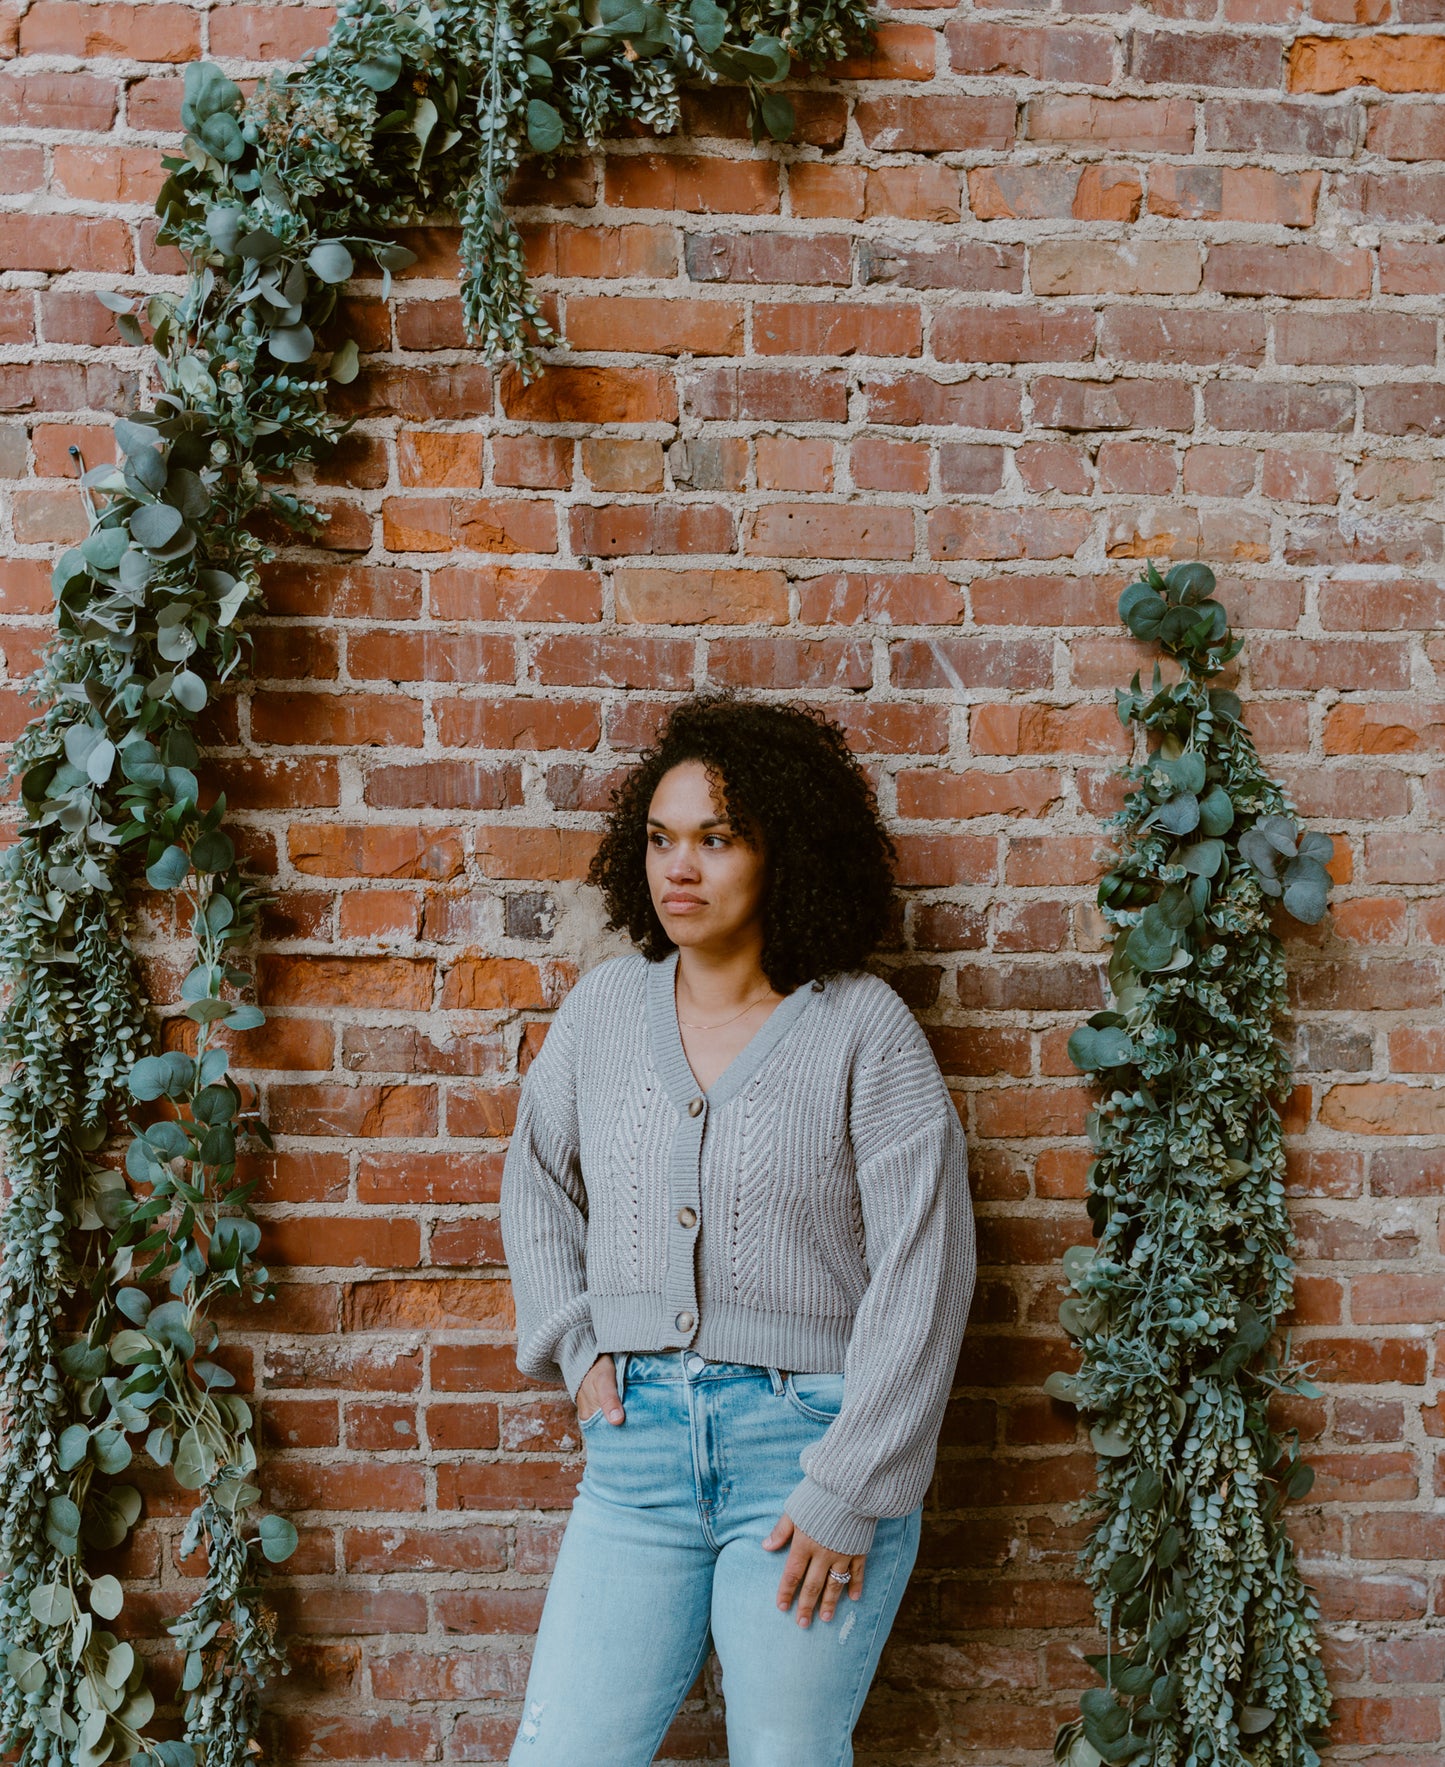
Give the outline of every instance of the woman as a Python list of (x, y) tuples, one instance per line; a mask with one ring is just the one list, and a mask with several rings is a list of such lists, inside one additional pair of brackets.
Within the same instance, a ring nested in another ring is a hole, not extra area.
[(851, 1736), (916, 1555), (920, 1513), (974, 1283), (974, 1239), (962, 1130), (925, 1037), (893, 988), (861, 967), (888, 928), (892, 851), (869, 784), (835, 725), (808, 710), (711, 694), (682, 703), (618, 791), (589, 877), (639, 950), (598, 964), (568, 994), (526, 1076), (502, 1185), (502, 1228), (517, 1300), (518, 1364), (530, 1376), (563, 1380), (576, 1401), (587, 1464), (545, 1604), (512, 1762), (527, 1767), (646, 1767), (714, 1643), (721, 1663), (731, 1767), (846, 1767)]

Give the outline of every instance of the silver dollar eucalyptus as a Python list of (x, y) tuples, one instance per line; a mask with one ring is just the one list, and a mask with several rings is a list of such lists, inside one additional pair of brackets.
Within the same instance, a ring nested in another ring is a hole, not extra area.
[(1319, 1391), (1269, 1344), (1290, 1296), (1294, 1269), (1279, 1108), (1291, 1068), (1275, 1034), (1286, 996), (1283, 951), (1268, 912), (1273, 899), (1302, 922), (1317, 922), (1327, 912), (1329, 837), (1301, 831), (1282, 789), (1263, 771), (1234, 692), (1209, 684), (1239, 651), (1208, 568), (1193, 562), (1146, 575), (1123, 592), (1119, 613), (1135, 637), (1158, 644), (1179, 666), (1178, 679), (1118, 691), (1120, 722), (1145, 736), (1147, 755), (1121, 771), (1129, 793), (1110, 823), (1118, 846), (1097, 898), (1114, 932), (1108, 975), (1115, 1003), (1072, 1033), (1068, 1054), (1105, 1089), (1092, 1115), (1088, 1210), (1097, 1243), (1070, 1248), (1062, 1263), (1071, 1288), (1060, 1319), (1083, 1353), (1079, 1373), (1051, 1375), (1045, 1389), (1088, 1414), (1099, 1471), (1083, 1563), (1111, 1649), (1089, 1659), (1105, 1683), (1083, 1695), (1081, 1718), (1060, 1729), (1054, 1754), (1069, 1767), (1315, 1767), (1329, 1706), (1315, 1629), (1319, 1609), (1300, 1577), (1280, 1511), (1312, 1485), (1294, 1432), (1276, 1436), (1268, 1414), (1274, 1396)]

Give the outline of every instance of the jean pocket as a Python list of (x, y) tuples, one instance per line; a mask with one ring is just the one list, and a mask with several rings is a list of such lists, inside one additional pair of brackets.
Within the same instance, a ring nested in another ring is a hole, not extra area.
[(837, 1417), (842, 1407), (844, 1395), (844, 1376), (840, 1373), (793, 1373), (788, 1375), (784, 1387), (785, 1395), (792, 1406), (809, 1421), (829, 1424)]
[(604, 1412), (603, 1407), (599, 1407), (585, 1418), (579, 1418), (579, 1428), (585, 1432), (593, 1425), (603, 1418)]

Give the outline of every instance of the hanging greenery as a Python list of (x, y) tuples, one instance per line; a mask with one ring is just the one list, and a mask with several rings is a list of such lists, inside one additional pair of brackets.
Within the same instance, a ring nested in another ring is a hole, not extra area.
[(1158, 644), (1180, 667), (1179, 679), (1165, 686), (1157, 663), (1147, 692), (1137, 675), (1116, 697), (1121, 724), (1144, 734), (1147, 756), (1119, 773), (1131, 789), (1112, 819), (1118, 847), (1097, 899), (1114, 933), (1108, 972), (1114, 1004), (1072, 1033), (1069, 1057), (1107, 1089), (1090, 1118), (1089, 1214), (1097, 1243), (1063, 1255), (1071, 1292), (1059, 1315), (1083, 1355), (1078, 1374), (1052, 1374), (1045, 1390), (1088, 1413), (1099, 1475), (1082, 1562), (1110, 1648), (1088, 1659), (1105, 1684), (1083, 1694), (1081, 1718), (1060, 1728), (1054, 1756), (1071, 1767), (1131, 1762), (1157, 1767), (1316, 1767), (1330, 1703), (1314, 1630), (1319, 1608), (1300, 1577), (1281, 1511), (1313, 1483), (1294, 1430), (1279, 1438), (1267, 1416), (1273, 1395), (1320, 1392), (1270, 1341), (1292, 1294), (1293, 1264), (1279, 1107), (1291, 1066), (1274, 1033), (1286, 999), (1283, 951), (1269, 914), (1273, 900), (1308, 924), (1326, 913), (1332, 840), (1301, 830), (1283, 789), (1264, 772), (1233, 692), (1209, 684), (1240, 650), (1207, 567), (1190, 562), (1161, 575), (1152, 566), (1121, 595), (1119, 614), (1134, 636)]
[[(244, 676), (267, 544), (257, 520), (314, 534), (322, 517), (283, 483), (298, 465), (320, 458), (345, 427), (325, 412), (326, 386), (357, 375), (357, 344), (336, 332), (338, 291), (362, 259), (389, 275), (412, 259), (388, 234), (451, 205), (461, 214), (464, 312), (483, 351), (531, 369), (550, 334), (532, 296), (503, 196), (519, 161), (588, 147), (625, 119), (674, 128), (680, 79), (745, 81), (758, 131), (785, 138), (792, 110), (772, 88), (795, 57), (813, 66), (843, 54), (867, 33), (863, 0), (588, 0), (581, 7), (514, 0), (435, 6), (344, 0), (328, 43), (311, 61), (264, 82), (249, 99), (212, 65), (186, 69), (183, 154), (166, 160), (161, 240), (179, 246), (189, 270), (183, 292), (137, 302), (104, 294), (126, 341), (155, 350), (152, 402), (116, 423), (117, 461), (83, 473), (91, 531), (55, 567), (56, 635), (30, 685), (41, 710), (10, 755), (23, 806), (19, 838), (0, 862), (0, 966), (11, 989), (0, 1040), (9, 1075), (0, 1102), (9, 1197), (0, 1226), (0, 1402), (7, 1419), (0, 1530), (0, 1739), (21, 1767), (240, 1767), (255, 1760), (259, 1688), (284, 1659), (258, 1586), (264, 1561), (284, 1561), (297, 1542), (290, 1522), (258, 1512), (254, 1418), (219, 1350), (215, 1300), (272, 1295), (238, 1158), (245, 1144), (268, 1146), (264, 1124), (229, 1069), (228, 1037), (264, 1023), (237, 958), (252, 939), (262, 899), (223, 828), (224, 796), (203, 808), (194, 725), (221, 686)], [(180, 1546), (205, 1558), (203, 1591), (170, 1630), (183, 1656), (184, 1738), (148, 1740), (154, 1704), (140, 1655), (108, 1629), (125, 1602), (118, 1579), (91, 1570), (92, 1555), (122, 1545), (143, 1509), (126, 1471), (140, 1455), (198, 1495)], [(127, 932), (129, 895), (142, 881), (167, 904), (195, 953), (159, 1048)], [(122, 1170), (104, 1155), (120, 1129), (127, 1133)]]

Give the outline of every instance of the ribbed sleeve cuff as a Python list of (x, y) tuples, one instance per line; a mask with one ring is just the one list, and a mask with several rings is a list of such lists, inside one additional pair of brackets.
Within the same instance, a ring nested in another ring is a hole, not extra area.
[(830, 1492), (806, 1476), (793, 1491), (785, 1504), (785, 1511), (797, 1528), (831, 1551), (852, 1555), (866, 1555), (872, 1546), (877, 1518), (863, 1515), (850, 1508)]
[(555, 1358), (570, 1396), (575, 1400), (578, 1387), (597, 1357), (596, 1339), (590, 1321), (575, 1327), (564, 1336), (557, 1347)]

